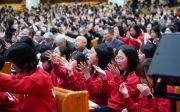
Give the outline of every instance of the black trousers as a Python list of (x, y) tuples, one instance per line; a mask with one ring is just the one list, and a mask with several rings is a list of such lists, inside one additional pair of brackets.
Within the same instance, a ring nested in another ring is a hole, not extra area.
[(117, 112), (117, 111), (109, 107), (105, 106), (106, 107), (97, 108), (96, 107), (95, 112)]

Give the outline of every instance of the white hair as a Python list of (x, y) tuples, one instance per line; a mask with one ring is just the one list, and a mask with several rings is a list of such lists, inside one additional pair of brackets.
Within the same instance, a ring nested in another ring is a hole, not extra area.
[(76, 39), (80, 39), (81, 40), (87, 44), (87, 40), (86, 37), (82, 36), (78, 36), (77, 38), (76, 36)]
[(55, 40), (53, 41), (58, 42), (62, 42), (66, 41), (66, 36), (63, 34), (58, 34), (55, 38)]

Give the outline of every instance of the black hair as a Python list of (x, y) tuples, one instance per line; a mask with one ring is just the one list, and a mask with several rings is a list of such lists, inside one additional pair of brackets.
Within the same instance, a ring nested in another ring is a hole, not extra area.
[(40, 59), (42, 63), (43, 61), (43, 63), (47, 61), (48, 61), (49, 66), (50, 65), (48, 69), (44, 71), (50, 72), (51, 72), (51, 71), (53, 68), (51, 63), (51, 59), (50, 61), (48, 56), (47, 58), (47, 52), (50, 50), (47, 50), (41, 54)]
[(5, 63), (4, 57), (0, 55), (0, 71), (2, 69)]
[(114, 30), (113, 27), (106, 25), (104, 25), (103, 28), (103, 30), (108, 30), (108, 32), (112, 35), (114, 35), (113, 32), (114, 34)]
[(140, 51), (145, 54), (145, 57), (148, 58), (152, 58), (156, 49), (157, 46), (153, 43), (148, 43), (145, 45), (141, 45), (140, 47)]
[(15, 19), (13, 18), (8, 18), (6, 22), (7, 27), (10, 28), (13, 26), (14, 22)]
[(160, 39), (161, 37), (161, 33), (159, 25), (154, 25), (156, 26), (153, 26), (151, 31), (153, 31), (157, 34)]
[(175, 25), (168, 25), (165, 29), (169, 28), (169, 29), (172, 33), (176, 32), (176, 30), (174, 26)]
[(94, 47), (95, 52), (96, 51), (98, 59), (99, 59), (98, 62), (98, 66), (102, 69), (106, 69), (107, 65), (107, 64), (111, 63), (111, 61), (114, 57), (113, 48), (109, 45), (105, 43), (101, 43), (103, 44), (99, 44), (95, 46)]
[(80, 64), (80, 62), (86, 62), (87, 59), (86, 59), (85, 55), (81, 52), (74, 52), (73, 54), (72, 52), (71, 59), (73, 59), (77, 61), (77, 64)]
[(148, 70), (152, 60), (152, 58), (148, 58), (139, 63), (135, 70), (136, 75), (139, 77), (145, 78), (148, 83), (149, 86), (149, 83), (147, 79), (146, 73)]
[(119, 23), (120, 24), (116, 24), (115, 27), (117, 27), (119, 31), (119, 35), (122, 37), (126, 36), (125, 35), (125, 32), (123, 26)]
[(5, 49), (6, 45), (5, 41), (2, 39), (0, 39), (0, 45), (2, 45), (2, 47), (0, 48)]
[(136, 38), (142, 34), (141, 30), (139, 26), (135, 24), (136, 25), (134, 25), (130, 28), (133, 28), (136, 32)]
[[(126, 73), (123, 77), (124, 82), (127, 78), (129, 74), (130, 73), (135, 70), (135, 69), (139, 62), (138, 54), (136, 50), (133, 46), (125, 45), (123, 45), (121, 46), (116, 50), (115, 55), (117, 55), (119, 51), (119, 50), (123, 50), (121, 51), (126, 55), (128, 62), (128, 67), (126, 69)], [(120, 70), (121, 73), (125, 72), (121, 70)]]
[(53, 27), (50, 29), (50, 32), (54, 34), (59, 32), (59, 30), (57, 28)]
[(23, 36), (20, 38), (21, 39), (17, 41), (19, 42), (23, 42), (27, 44), (32, 47), (33, 50), (35, 47), (33, 40), (29, 37), (27, 36)]
[(20, 72), (26, 72), (26, 73), (37, 68), (38, 61), (36, 55), (35, 50), (31, 48), (33, 47), (28, 44), (23, 42), (17, 42), (14, 44), (8, 49), (7, 50), (5, 54), (6, 59), (7, 61), (15, 63), (16, 65), (20, 70)]
[(64, 46), (60, 46), (58, 47), (62, 57), (64, 55), (67, 60), (69, 60), (70, 56), (70, 49), (68, 47)]

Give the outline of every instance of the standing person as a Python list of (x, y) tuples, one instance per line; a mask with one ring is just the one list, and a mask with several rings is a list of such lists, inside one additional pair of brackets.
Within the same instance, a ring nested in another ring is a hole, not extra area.
[(15, 75), (6, 77), (1, 74), (0, 75), (0, 91), (2, 91), (20, 94), (19, 101), (19, 111), (22, 112), (57, 112), (56, 105), (55, 95), (53, 91), (53, 86), (50, 77), (49, 77), (47, 72), (46, 72), (41, 68), (37, 68), (38, 61), (36, 55), (35, 50), (29, 44), (22, 42), (17, 42), (11, 46), (6, 52), (6, 58), (8, 61), (12, 63), (12, 67), (16, 70), (17, 74)]
[(140, 93), (136, 88), (136, 85), (139, 84), (140, 80), (139, 79), (136, 75), (135, 73), (135, 69), (139, 62), (138, 56), (137, 52), (134, 47), (126, 45), (123, 45), (116, 51), (115, 56), (115, 62), (117, 63), (116, 67), (113, 65), (109, 64), (108, 67), (113, 74), (114, 78), (109, 85), (113, 87), (113, 89), (110, 96), (108, 100), (108, 105), (104, 107), (97, 109), (97, 112), (121, 112), (125, 107), (126, 109), (126, 103), (123, 97), (123, 95), (119, 94), (119, 85), (124, 82), (129, 90), (130, 92), (129, 97), (130, 97), (136, 102), (138, 101), (138, 97)]
[[(16, 98), (14, 96), (7, 92), (0, 92), (0, 110), (3, 112), (19, 112), (18, 106), (18, 102)], [(4, 57), (0, 56), (0, 71), (3, 67), (5, 62), (4, 61)]]

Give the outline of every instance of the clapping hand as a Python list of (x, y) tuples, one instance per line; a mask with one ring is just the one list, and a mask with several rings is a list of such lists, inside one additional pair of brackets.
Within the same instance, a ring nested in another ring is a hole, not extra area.
[(79, 67), (80, 67), (82, 72), (84, 75), (86, 80), (90, 78), (90, 67), (86, 64), (88, 63), (80, 62)]
[(71, 59), (69, 62), (66, 60), (67, 61), (64, 65), (65, 68), (67, 69), (69, 77), (73, 75), (74, 75), (73, 70), (73, 64)]
[(124, 82), (119, 86), (119, 92), (125, 97), (123, 98), (128, 98), (129, 97), (128, 90)]
[(59, 58), (56, 56), (55, 56), (50, 50), (46, 52), (46, 56), (50, 59), (48, 60), (52, 60), (50, 61), (55, 64), (59, 64), (60, 62), (59, 63)]
[(149, 85), (143, 84), (137, 84), (137, 89), (146, 96), (152, 94), (149, 87), (147, 86)]
[(106, 80), (107, 78), (106, 72), (99, 67), (98, 67), (95, 65), (93, 65), (94, 69), (99, 73), (102, 74), (103, 78), (103, 80)]
[(112, 73), (114, 77), (117, 77), (120, 73), (119, 69), (118, 68), (118, 67), (113, 66), (115, 65), (109, 64), (108, 65), (108, 70)]

